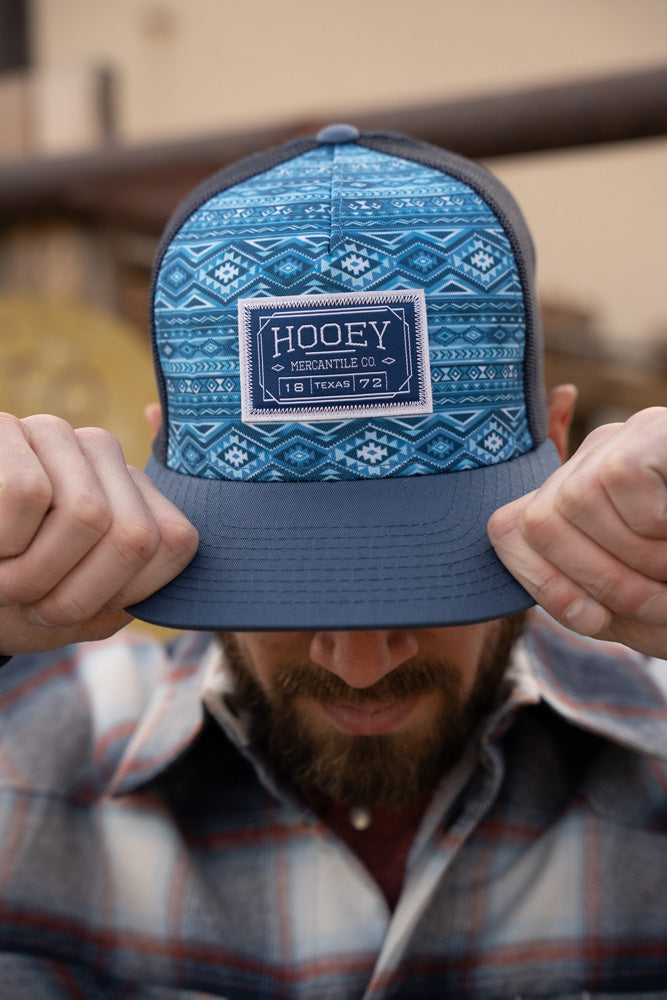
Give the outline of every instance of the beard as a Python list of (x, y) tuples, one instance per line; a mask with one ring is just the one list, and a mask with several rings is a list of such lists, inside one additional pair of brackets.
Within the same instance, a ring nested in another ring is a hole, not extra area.
[[(401, 808), (416, 796), (432, 788), (443, 775), (456, 764), (483, 722), (498, 704), (501, 685), (512, 648), (523, 627), (524, 614), (498, 621), (481, 654), (472, 689), (464, 695), (460, 669), (449, 660), (428, 660), (417, 657), (401, 664), (369, 688), (354, 688), (329, 671), (312, 662), (286, 665), (274, 674), (268, 692), (259, 685), (233, 633), (222, 633), (220, 637), (235, 683), (233, 707), (248, 718), (250, 742), (268, 759), (280, 778), (296, 787), (308, 798), (322, 796), (339, 805)], [(424, 692), (436, 695), (438, 709), (417, 732), (410, 728), (382, 735), (351, 735), (337, 730), (313, 728), (295, 704), (295, 698), (306, 697), (325, 703), (343, 702), (353, 706), (372, 700), (389, 704)]]

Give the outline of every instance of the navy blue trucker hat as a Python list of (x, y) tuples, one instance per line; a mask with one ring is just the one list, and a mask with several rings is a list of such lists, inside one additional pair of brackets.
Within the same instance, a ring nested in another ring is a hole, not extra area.
[(547, 420), (532, 241), (520, 210), (504, 186), (479, 164), (403, 135), (361, 134), (341, 124), (244, 160), (217, 173), (191, 193), (167, 225), (156, 259), (151, 292), (152, 340), (163, 418), (146, 472), (200, 531), (200, 547), (189, 567), (163, 589), (129, 610), (144, 621), (180, 628), (252, 630), (427, 627), (469, 623), (505, 616), (527, 608), (533, 601), (500, 563), (488, 541), (486, 523), (495, 508), (537, 487), (558, 465), (556, 450), (546, 436)]

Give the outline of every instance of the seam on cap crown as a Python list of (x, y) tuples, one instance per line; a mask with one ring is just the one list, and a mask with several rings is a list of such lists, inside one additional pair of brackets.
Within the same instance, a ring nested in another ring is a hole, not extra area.
[(332, 145), (331, 181), (331, 235), (329, 247), (330, 253), (342, 243), (344, 236), (343, 232), (342, 217), (344, 177), (344, 162), (338, 145)]

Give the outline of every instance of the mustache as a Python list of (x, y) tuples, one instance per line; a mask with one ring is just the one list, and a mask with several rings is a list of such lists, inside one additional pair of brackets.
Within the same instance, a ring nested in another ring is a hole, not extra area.
[(274, 691), (285, 698), (292, 698), (298, 695), (312, 697), (323, 702), (344, 702), (353, 706), (359, 705), (370, 700), (389, 703), (421, 693), (440, 690), (451, 696), (458, 695), (460, 684), (457, 669), (447, 661), (422, 660), (417, 662), (411, 660), (394, 669), (374, 684), (363, 688), (352, 687), (336, 675), (314, 663), (285, 667), (274, 676), (272, 687)]

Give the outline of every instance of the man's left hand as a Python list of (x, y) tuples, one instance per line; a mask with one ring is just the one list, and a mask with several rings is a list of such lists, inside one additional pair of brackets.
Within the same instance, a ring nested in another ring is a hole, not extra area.
[(529, 593), (556, 619), (578, 633), (619, 642), (652, 656), (667, 658), (667, 408), (655, 407), (637, 413), (624, 423), (599, 427), (588, 436), (576, 453), (537, 490), (498, 510), (489, 521), (489, 536), (498, 556)]

